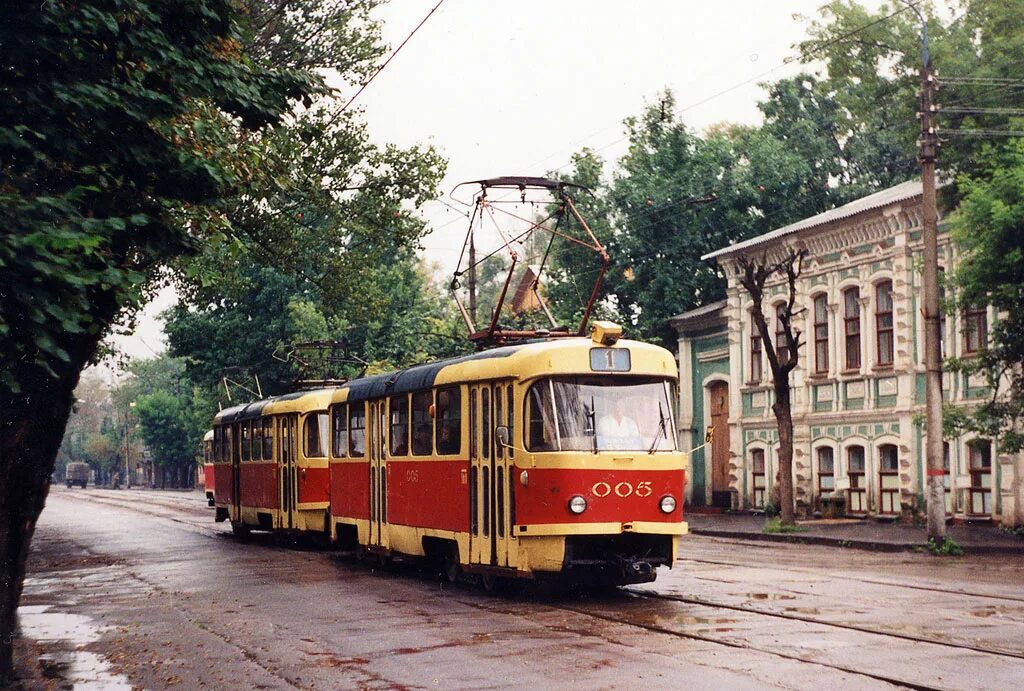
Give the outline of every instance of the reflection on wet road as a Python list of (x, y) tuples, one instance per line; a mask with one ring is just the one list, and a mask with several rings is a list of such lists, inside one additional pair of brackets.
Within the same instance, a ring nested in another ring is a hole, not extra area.
[(52, 494), (39, 527), (21, 614), (23, 635), (41, 642), (41, 671), (61, 683), (106, 688), (431, 688), (556, 687), (821, 688), (825, 676), (829, 688), (880, 688), (889, 684), (928, 688), (1014, 688), (1024, 676), (1024, 561), (991, 557), (969, 560), (940, 560), (922, 555), (864, 553), (813, 546), (749, 544), (698, 537), (687, 538), (680, 564), (650, 585), (602, 596), (551, 598), (533, 592), (506, 599), (487, 596), (472, 586), (447, 587), (406, 565), (380, 570), (335, 553), (290, 546), (260, 535), (243, 544), (214, 522), (199, 494), (57, 490)]

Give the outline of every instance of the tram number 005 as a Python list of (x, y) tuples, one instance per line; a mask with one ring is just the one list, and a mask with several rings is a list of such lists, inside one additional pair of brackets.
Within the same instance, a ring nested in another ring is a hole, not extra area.
[(591, 489), (594, 496), (600, 498), (606, 497), (613, 493), (618, 497), (625, 498), (634, 495), (638, 497), (646, 497), (651, 495), (653, 491), (650, 481), (645, 481), (639, 482), (634, 485), (628, 482), (620, 482), (614, 485), (603, 481), (594, 484)]

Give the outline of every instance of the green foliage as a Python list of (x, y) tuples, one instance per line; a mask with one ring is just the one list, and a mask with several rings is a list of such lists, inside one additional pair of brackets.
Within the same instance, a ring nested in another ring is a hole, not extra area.
[[(377, 267), (359, 287), (361, 301), (330, 302), (315, 284), (254, 263), (221, 285), (214, 286), (204, 307), (175, 306), (166, 316), (166, 331), (171, 352), (186, 359), (189, 377), (209, 391), (216, 389), (223, 374), (234, 367), (259, 374), (264, 394), (271, 395), (288, 391), (300, 373), (294, 361), (286, 359), (294, 342), (334, 339), (346, 343), (350, 353), (374, 364), (376, 369), (386, 369), (463, 353), (460, 324), (424, 271), (407, 253)], [(354, 361), (344, 374), (355, 377), (363, 367)]]
[(935, 556), (962, 556), (964, 552), (963, 548), (951, 538), (946, 536), (941, 544), (937, 544), (933, 538), (929, 538), (924, 548)]
[(806, 527), (793, 524), (783, 523), (781, 516), (773, 516), (766, 521), (763, 532), (767, 534), (789, 534), (807, 531)]
[[(701, 260), (702, 255), (829, 207), (831, 194), (825, 186), (830, 163), (807, 160), (769, 128), (762, 129), (725, 125), (712, 128), (703, 137), (693, 132), (676, 116), (674, 95), (667, 91), (656, 105), (650, 105), (638, 116), (625, 120), (630, 146), (609, 186), (599, 190), (594, 206), (598, 216), (606, 212), (604, 226), (616, 229), (605, 236), (614, 265), (609, 272), (605, 294), (626, 326), (632, 325), (641, 338), (658, 340), (671, 348), (676, 339), (667, 320), (675, 314), (724, 297), (724, 281), (717, 266)], [(583, 151), (577, 158), (578, 174), (589, 173), (591, 182), (600, 176), (599, 160)], [(771, 112), (782, 122), (781, 107)]]
[(141, 434), (156, 467), (180, 469), (190, 467), (198, 453), (203, 434), (209, 427), (213, 412), (198, 393), (191, 388), (186, 392), (174, 392), (161, 389), (142, 396), (138, 399), (135, 408)]
[(968, 374), (982, 374), (992, 392), (990, 399), (970, 411), (957, 411), (948, 424), (959, 433), (969, 429), (987, 438), (996, 438), (1004, 451), (1013, 452), (1024, 448), (1024, 285), (1024, 141), (1019, 139), (997, 148), (988, 148), (977, 177), (962, 177), (959, 182), (964, 197), (954, 219), (954, 234), (963, 254), (952, 281), (955, 290), (952, 307), (959, 312), (973, 305), (992, 305), (999, 316), (989, 327), (988, 347), (975, 357), (950, 360), (948, 368)]
[(289, 100), (322, 92), (321, 79), (312, 73), (263, 67), (240, 53), (238, 17), (230, 0), (93, 0), (89, 2), (36, 2), (13, 0), (0, 9), (0, 42), (4, 47), (4, 80), (0, 97), (0, 146), (4, 172), (0, 184), (0, 259), (4, 288), (0, 293), (0, 349), (11, 366), (0, 371), (0, 391), (7, 397), (58, 375), (74, 379), (120, 311), (136, 308), (157, 267), (223, 231), (222, 216), (214, 209), (216, 198), (245, 183), (246, 171), (258, 165), (241, 132), (270, 127), (288, 107)]

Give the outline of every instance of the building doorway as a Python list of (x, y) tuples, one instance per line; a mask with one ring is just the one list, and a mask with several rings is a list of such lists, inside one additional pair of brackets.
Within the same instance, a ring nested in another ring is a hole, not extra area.
[(728, 424), (729, 414), (729, 384), (724, 381), (716, 381), (708, 384), (709, 410), (709, 423), (715, 430), (711, 446), (711, 474), (712, 506), (726, 508), (731, 508), (730, 471), (729, 473), (730, 451), (729, 445), (730, 437)]

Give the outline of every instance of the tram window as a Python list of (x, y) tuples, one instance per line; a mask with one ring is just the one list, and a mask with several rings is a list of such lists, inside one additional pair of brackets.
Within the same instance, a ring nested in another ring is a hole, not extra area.
[(485, 459), (490, 457), (490, 397), (488, 388), (482, 388), (481, 393), (481, 447), (482, 455)]
[(343, 405), (337, 405), (332, 408), (332, 455), (336, 458), (342, 458), (347, 455), (348, 447), (347, 412), (347, 406)]
[(319, 412), (306, 416), (304, 424), (304, 450), (306, 458), (316, 458), (325, 457), (328, 443), (328, 416), (326, 412)]
[[(503, 414), (503, 405), (502, 386), (496, 386), (494, 390), (494, 420), (497, 425), (501, 425), (504, 417)], [(495, 457), (499, 459), (503, 458), (504, 453), (504, 449), (497, 441), (495, 444)]]
[(435, 427), (437, 454), (442, 455), (449, 455), (461, 453), (461, 393), (458, 387), (438, 389), (434, 423)]
[(404, 456), (408, 454), (409, 446), (408, 438), (409, 434), (408, 407), (408, 396), (392, 396), (389, 402), (390, 416), (390, 451), (393, 456)]
[(674, 402), (664, 380), (598, 376), (583, 377), (563, 377), (541, 380), (532, 386), (526, 399), (527, 448), (532, 451), (672, 451), (676, 444), (672, 414)]
[(222, 440), (222, 427), (214, 427), (213, 458), (214, 462), (219, 462), (221, 459), (222, 448), (221, 450)]
[(232, 427), (224, 427), (224, 449), (225, 459), (230, 462), (234, 462), (235, 458), (233, 440)]
[(412, 446), (413, 454), (419, 456), (432, 454), (433, 449), (433, 435), (430, 411), (433, 401), (432, 391), (425, 391), (412, 394)]
[(478, 438), (478, 424), (477, 401), (477, 393), (474, 388), (470, 392), (470, 454), (471, 458), (477, 458)]
[(365, 456), (366, 420), (365, 404), (359, 404), (350, 406), (349, 433), (349, 442), (348, 449), (349, 457), (361, 457)]
[(251, 443), (250, 438), (250, 423), (245, 422), (240, 425), (241, 451), (241, 461), (250, 461), (250, 456)]
[(252, 461), (264, 460), (262, 455), (261, 422), (258, 418), (250, 422), (250, 456)]
[(506, 407), (507, 411), (507, 425), (509, 432), (509, 443), (510, 445), (507, 450), (510, 458), (514, 458), (514, 437), (513, 433), (514, 429), (514, 417), (513, 394), (513, 387), (510, 383), (507, 387), (507, 403)]
[(262, 456), (263, 460), (273, 460), (273, 419), (265, 416), (262, 420)]

